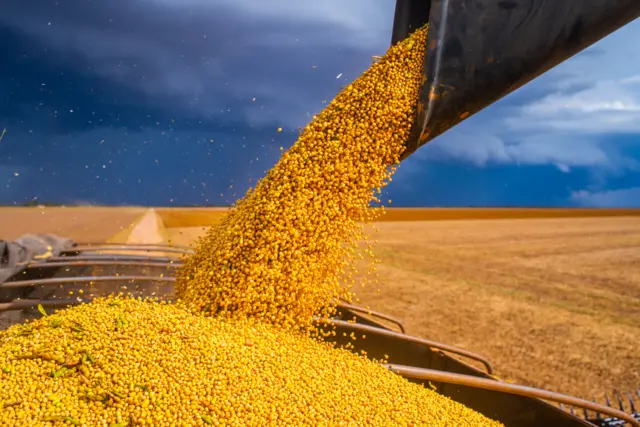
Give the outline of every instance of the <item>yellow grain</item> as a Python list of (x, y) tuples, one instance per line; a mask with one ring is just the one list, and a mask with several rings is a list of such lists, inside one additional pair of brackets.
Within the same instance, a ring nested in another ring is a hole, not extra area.
[[(423, 387), (410, 383), (368, 359), (300, 334), (248, 319), (230, 320), (193, 314), (179, 305), (128, 298), (106, 298), (59, 312), (32, 322), (34, 334), (24, 335), (20, 324), (0, 333), (0, 364), (12, 369), (0, 374), (0, 426), (16, 426), (47, 427), (70, 425), (95, 426), (289, 426), (457, 426), (461, 425), (492, 426), (499, 425), (460, 404)], [(59, 376), (51, 376), (69, 361), (84, 369), (69, 368)], [(70, 327), (75, 324), (81, 327), (83, 334), (79, 334)], [(62, 326), (52, 327), (54, 321), (61, 322)]]
[[(424, 79), (423, 67), (426, 32), (424, 28), (417, 31), (408, 39), (389, 49), (388, 53), (339, 93), (335, 98), (304, 130), (295, 144), (283, 154), (280, 160), (219, 224), (213, 226), (197, 244), (195, 255), (188, 257), (177, 278), (176, 295), (199, 311), (238, 318), (253, 317), (281, 327), (309, 328), (313, 315), (328, 316), (333, 312), (332, 303), (340, 297), (350, 301), (358, 243), (364, 240), (362, 224), (375, 218), (380, 212), (368, 207), (389, 180), (409, 135), (414, 115), (419, 89)], [(374, 256), (369, 248), (364, 253)]]

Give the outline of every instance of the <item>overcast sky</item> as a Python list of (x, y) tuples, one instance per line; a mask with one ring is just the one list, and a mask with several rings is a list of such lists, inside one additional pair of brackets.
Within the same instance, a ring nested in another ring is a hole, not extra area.
[[(226, 204), (234, 201), (279, 158), (279, 147), (293, 144), (298, 130), (344, 85), (355, 78), (371, 64), (371, 56), (383, 54), (390, 42), (394, 5), (392, 0), (324, 0), (316, 3), (287, 0), (36, 0), (4, 0), (0, 17), (0, 39), (4, 41), (0, 73), (0, 131), (7, 129), (0, 143), (0, 203), (23, 203), (36, 197), (43, 201), (157, 205), (180, 204)], [(403, 163), (388, 191), (395, 205), (462, 206), (640, 206), (640, 54), (640, 22), (634, 22), (428, 144)]]

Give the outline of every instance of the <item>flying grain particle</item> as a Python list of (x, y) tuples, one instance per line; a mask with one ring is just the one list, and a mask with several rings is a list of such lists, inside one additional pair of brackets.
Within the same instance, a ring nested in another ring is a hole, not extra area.
[(336, 78), (337, 79), (338, 79), (344, 74), (342, 73), (341, 73), (337, 75)]

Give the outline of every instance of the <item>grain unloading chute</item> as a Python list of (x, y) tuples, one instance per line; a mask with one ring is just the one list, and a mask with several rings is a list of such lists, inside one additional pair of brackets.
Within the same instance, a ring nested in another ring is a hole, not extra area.
[(640, 0), (397, 0), (392, 37), (392, 45), (404, 39), (414, 30), (429, 23), (425, 60), (425, 83), (421, 89), (415, 122), (403, 158), (407, 157), (418, 148), (454, 126), (640, 16)]

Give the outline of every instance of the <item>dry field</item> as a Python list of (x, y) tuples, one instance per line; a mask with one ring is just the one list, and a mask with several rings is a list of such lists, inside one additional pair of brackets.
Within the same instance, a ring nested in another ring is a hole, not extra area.
[(410, 221), (449, 220), (496, 219), (539, 218), (560, 218), (595, 217), (640, 216), (640, 209), (602, 209), (580, 208), (465, 208), (390, 208), (376, 221), (381, 222)]
[[(588, 397), (605, 391), (636, 389), (640, 384), (640, 211), (485, 209), (392, 209), (378, 226), (376, 252), (381, 259), (379, 293), (373, 287), (357, 290), (363, 304), (403, 319), (409, 333), (457, 345), (484, 354), (494, 363), (500, 376), (521, 383)], [(0, 239), (11, 239), (28, 232), (49, 232), (71, 237), (79, 242), (104, 241), (125, 232), (145, 210), (140, 208), (4, 208), (0, 209)], [(188, 244), (203, 233), (204, 227), (220, 220), (226, 209), (197, 209), (161, 208), (156, 210), (167, 229), (162, 232), (175, 244)]]
[(34, 207), (2, 207), (0, 211), (0, 239), (11, 240), (28, 233), (51, 233), (66, 237), (70, 237), (80, 243), (99, 242), (104, 242), (120, 231), (130, 226), (146, 210), (142, 208), (70, 207), (65, 208), (57, 207), (48, 207), (44, 208)]
[(156, 212), (161, 217), (165, 227), (170, 228), (186, 227), (209, 226), (218, 222), (229, 210), (228, 208), (156, 208)]
[[(580, 208), (449, 208), (388, 208), (385, 214), (376, 221), (381, 222), (412, 221), (451, 220), (536, 218), (612, 217), (629, 216), (640, 216), (640, 209), (602, 209)], [(230, 208), (156, 208), (157, 212), (163, 220), (166, 228), (182, 228), (215, 225), (228, 212)]]
[(484, 354), (497, 365), (498, 375), (521, 383), (587, 397), (606, 391), (635, 389), (640, 386), (640, 223), (639, 217), (617, 218), (593, 218), (438, 221), (417, 223), (401, 222), (379, 224), (377, 252), (383, 263), (378, 269), (381, 276), (379, 293), (370, 288), (359, 292), (362, 302), (376, 309), (405, 319), (408, 332), (457, 345)]
[[(567, 218), (386, 222), (378, 223), (376, 252), (381, 259), (379, 293), (373, 287), (357, 291), (363, 304), (403, 319), (409, 333), (460, 346), (487, 356), (497, 368), (499, 376), (520, 383), (588, 397), (617, 389), (628, 390), (640, 387), (640, 217)], [(202, 227), (168, 228), (168, 237), (176, 244), (188, 244), (204, 232)]]

